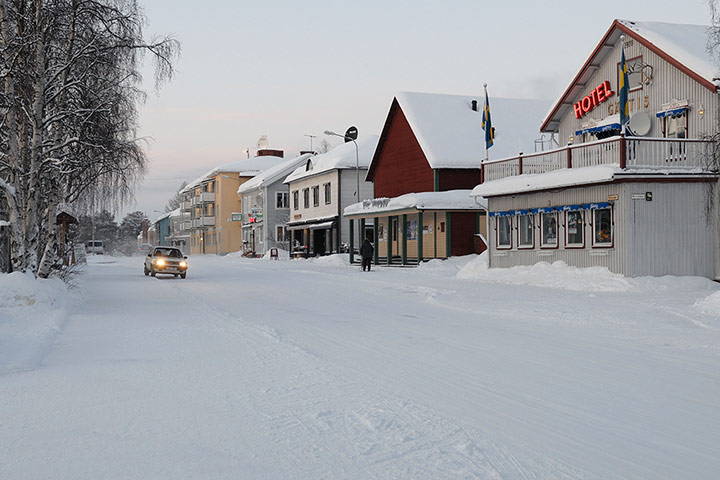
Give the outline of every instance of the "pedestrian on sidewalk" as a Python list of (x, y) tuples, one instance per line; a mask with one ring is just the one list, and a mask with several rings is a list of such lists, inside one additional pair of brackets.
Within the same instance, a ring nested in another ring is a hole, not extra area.
[(365, 238), (362, 245), (361, 244), (360, 253), (362, 261), (362, 270), (365, 271), (370, 271), (371, 267), (372, 259), (374, 251), (374, 247), (368, 238)]

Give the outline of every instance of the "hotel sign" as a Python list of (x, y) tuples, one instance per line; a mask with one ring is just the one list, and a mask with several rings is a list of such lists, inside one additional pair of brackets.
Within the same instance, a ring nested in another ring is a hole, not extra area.
[(609, 81), (605, 81), (599, 85), (581, 100), (574, 104), (574, 109), (576, 118), (579, 119), (607, 100), (616, 93), (611, 90)]

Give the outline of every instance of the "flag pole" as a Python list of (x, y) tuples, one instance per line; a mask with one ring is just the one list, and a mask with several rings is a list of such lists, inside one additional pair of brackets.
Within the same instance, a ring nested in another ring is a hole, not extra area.
[[(487, 142), (485, 142), (485, 155), (481, 163), (486, 163), (489, 157)], [(484, 88), (485, 98), (486, 100), (488, 98), (487, 91), (487, 83), (483, 83)], [(483, 110), (483, 115), (485, 115), (485, 109), (486, 107), (484, 105)]]

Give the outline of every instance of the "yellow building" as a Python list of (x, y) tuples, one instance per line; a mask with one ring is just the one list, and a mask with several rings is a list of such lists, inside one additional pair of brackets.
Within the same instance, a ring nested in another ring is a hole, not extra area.
[(260, 150), (257, 157), (228, 163), (218, 166), (185, 187), (182, 191), (181, 211), (183, 218), (182, 224), (185, 231), (189, 236), (189, 254), (225, 254), (242, 250), (242, 208), (241, 201), (237, 194), (238, 187), (262, 171), (283, 162), (282, 152), (274, 150)]

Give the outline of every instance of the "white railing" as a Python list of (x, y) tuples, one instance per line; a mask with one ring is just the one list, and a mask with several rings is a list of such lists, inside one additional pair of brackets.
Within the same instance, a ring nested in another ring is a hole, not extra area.
[(644, 139), (640, 140), (628, 138), (626, 142), (626, 152), (627, 166), (637, 166), (659, 168), (675, 167), (679, 166), (701, 168), (709, 171), (712, 148), (711, 142), (683, 139), (672, 140), (664, 139)]
[(486, 182), (524, 174), (538, 174), (566, 168), (578, 168), (602, 165), (616, 164), (623, 168), (633, 167), (648, 168), (673, 168), (682, 167), (700, 168), (708, 172), (716, 172), (717, 168), (711, 166), (712, 143), (703, 140), (624, 137), (613, 137), (608, 139), (568, 146), (544, 152), (484, 162), (482, 166), (482, 181)]

